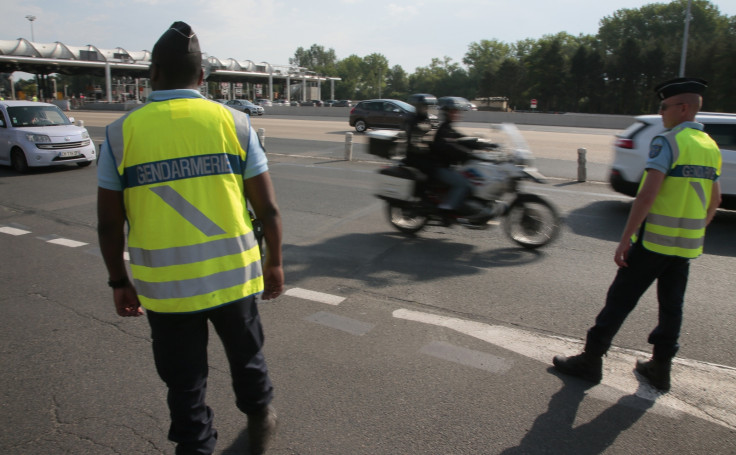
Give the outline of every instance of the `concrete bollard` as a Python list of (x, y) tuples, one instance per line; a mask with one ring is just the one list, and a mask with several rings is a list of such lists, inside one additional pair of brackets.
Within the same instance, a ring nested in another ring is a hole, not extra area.
[(257, 134), (260, 142), (263, 147), (265, 148), (265, 130), (264, 128), (260, 128), (257, 130)]
[(83, 120), (79, 120), (78, 122), (78, 126), (80, 127), (84, 127), (84, 122)]
[(351, 132), (347, 132), (345, 138), (345, 160), (350, 161), (352, 160), (353, 144), (353, 133)]
[(586, 156), (587, 150), (584, 148), (580, 148), (577, 150), (578, 154), (578, 173), (577, 171), (578, 179), (577, 177), (578, 182), (585, 182), (587, 179), (586, 160)]

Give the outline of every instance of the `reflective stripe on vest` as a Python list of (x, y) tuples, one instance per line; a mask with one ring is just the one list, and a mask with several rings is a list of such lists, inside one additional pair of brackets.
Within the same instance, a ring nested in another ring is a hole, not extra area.
[(259, 250), (245, 205), (242, 171), (246, 157), (250, 128), (247, 116), (208, 100), (183, 98), (149, 103), (108, 126), (107, 137), (123, 185), (126, 214), (129, 223), (128, 248), (132, 273), (140, 301), (145, 308), (159, 312), (187, 312), (200, 311), (247, 297), (264, 290)]
[[(705, 232), (707, 212), (710, 200), (713, 183), (720, 173), (721, 166), (720, 151), (716, 143), (705, 133), (696, 129), (680, 126), (673, 129), (662, 136), (672, 148), (673, 163), (651, 208), (645, 222), (642, 243), (648, 250), (662, 254), (687, 258), (695, 258), (702, 253)], [(646, 178), (646, 172), (640, 186), (642, 187)], [(637, 241), (637, 234), (632, 240)]]

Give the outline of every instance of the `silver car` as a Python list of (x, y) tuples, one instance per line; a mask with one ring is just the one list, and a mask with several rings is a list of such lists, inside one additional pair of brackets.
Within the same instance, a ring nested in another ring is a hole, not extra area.
[(73, 124), (73, 118), (68, 118), (56, 105), (44, 103), (25, 101), (0, 101), (0, 165), (11, 165), (18, 173), (24, 173), (31, 167), (53, 166), (74, 163), (81, 167), (86, 167), (96, 160), (96, 150), (87, 130)]
[(263, 115), (264, 111), (263, 107), (254, 104), (247, 100), (241, 99), (234, 99), (226, 102), (225, 105), (230, 107), (247, 113), (252, 116), (255, 115)]

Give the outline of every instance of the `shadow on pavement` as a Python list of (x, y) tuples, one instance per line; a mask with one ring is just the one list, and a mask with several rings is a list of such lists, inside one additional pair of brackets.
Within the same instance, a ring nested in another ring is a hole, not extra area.
[[(601, 454), (613, 445), (619, 435), (631, 427), (653, 406), (655, 402), (630, 395), (624, 396), (617, 402), (590, 421), (574, 427), (579, 408), (586, 395), (586, 391), (594, 384), (559, 374), (551, 366), (548, 371), (563, 380), (563, 387), (552, 396), (546, 412), (538, 416), (531, 428), (517, 447), (507, 449), (500, 453), (507, 455), (538, 453), (545, 453), (587, 455)], [(642, 441), (643, 448), (646, 442)]]
[[(565, 222), (569, 229), (579, 235), (614, 242), (618, 242), (626, 223), (631, 205), (631, 201), (614, 201), (608, 200), (594, 202), (588, 205), (572, 211), (565, 218)], [(736, 211), (719, 210), (711, 224), (707, 227), (704, 249), (705, 254), (720, 256), (736, 257), (736, 244), (733, 233), (736, 228)]]

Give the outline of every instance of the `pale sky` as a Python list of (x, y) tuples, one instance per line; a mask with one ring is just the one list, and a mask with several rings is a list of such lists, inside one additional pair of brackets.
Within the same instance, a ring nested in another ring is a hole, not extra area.
[[(286, 66), (298, 47), (309, 48), (313, 43), (334, 50), (339, 60), (354, 54), (363, 57), (379, 52), (388, 58), (390, 66), (399, 65), (410, 74), (418, 67), (429, 66), (433, 57), (449, 57), (460, 65), (470, 43), (488, 39), (512, 44), (526, 38), (536, 39), (563, 31), (573, 35), (597, 33), (600, 20), (623, 8), (638, 8), (647, 4), (664, 2), (637, 0), (338, 0), (30, 0), (23, 1), (1, 0), (0, 40), (31, 39), (31, 24), (25, 16), (34, 15), (33, 32), (36, 43), (60, 42), (74, 46), (92, 45), (104, 49), (122, 48), (131, 51), (151, 50), (155, 42), (173, 21), (182, 20), (190, 24), (198, 35), (203, 52), (223, 60), (231, 58)], [(725, 15), (736, 16), (736, 0), (714, 0), (713, 4)]]

